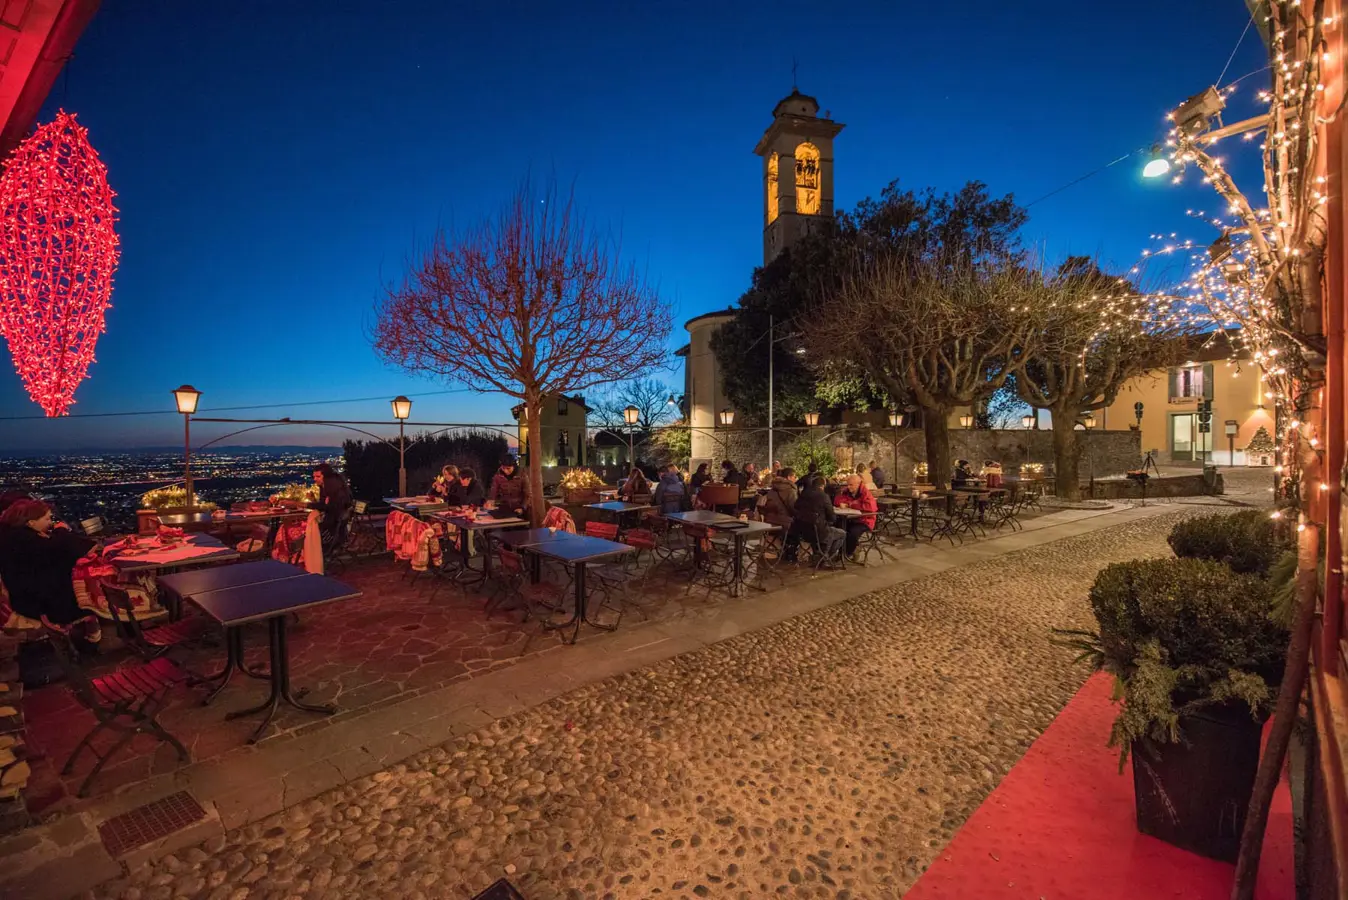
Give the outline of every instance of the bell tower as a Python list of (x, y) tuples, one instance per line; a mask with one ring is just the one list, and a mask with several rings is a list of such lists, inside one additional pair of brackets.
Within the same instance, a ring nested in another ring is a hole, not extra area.
[(793, 89), (792, 93), (778, 103), (773, 112), (773, 120), (753, 151), (763, 159), (764, 203), (764, 266), (804, 235), (831, 225), (834, 217), (833, 173), (833, 140), (845, 126), (818, 115), (819, 105), (816, 99)]

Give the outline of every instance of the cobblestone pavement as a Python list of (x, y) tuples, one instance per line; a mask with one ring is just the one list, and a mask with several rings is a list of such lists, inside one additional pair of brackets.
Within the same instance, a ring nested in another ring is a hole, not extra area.
[(98, 898), (467, 897), (505, 874), (531, 899), (753, 897), (897, 898), (907, 889), (1083, 682), (1088, 673), (1048, 641), (1050, 627), (1090, 624), (1085, 592), (1096, 571), (1110, 561), (1168, 553), (1163, 538), (1182, 511), (1066, 539), (895, 586), (576, 691), (209, 843), (141, 868), (89, 895)]

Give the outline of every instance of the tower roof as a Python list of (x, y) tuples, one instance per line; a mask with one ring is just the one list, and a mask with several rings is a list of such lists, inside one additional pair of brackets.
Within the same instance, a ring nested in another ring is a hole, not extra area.
[(793, 91), (775, 106), (773, 112), (774, 117), (779, 117), (783, 115), (790, 115), (814, 117), (818, 115), (819, 105), (815, 97), (803, 94), (793, 87)]

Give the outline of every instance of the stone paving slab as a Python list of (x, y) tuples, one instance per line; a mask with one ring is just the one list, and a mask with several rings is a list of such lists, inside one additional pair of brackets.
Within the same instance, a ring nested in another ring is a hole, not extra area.
[[(681, 611), (680, 615), (644, 623), (628, 620), (618, 632), (538, 654), (507, 668), (493, 669), (466, 680), (312, 729), (299, 728), (251, 748), (237, 748), (181, 769), (154, 774), (128, 790), (86, 802), (71, 821), (86, 823), (83, 840), (71, 840), (78, 852), (90, 852), (92, 825), (106, 817), (179, 790), (189, 790), (204, 804), (211, 804), (224, 831), (232, 831), (422, 751), (561, 696), (596, 681), (656, 663), (874, 590), (971, 562), (999, 547), (1002, 553), (1169, 512), (1159, 507), (1062, 512), (1034, 520), (1025, 531), (955, 548), (928, 546), (902, 551), (898, 562), (803, 581), (765, 595)], [(44, 838), (38, 847), (0, 842), (0, 854), (15, 871), (30, 870), (53, 850)], [(89, 870), (105, 878), (106, 866)]]

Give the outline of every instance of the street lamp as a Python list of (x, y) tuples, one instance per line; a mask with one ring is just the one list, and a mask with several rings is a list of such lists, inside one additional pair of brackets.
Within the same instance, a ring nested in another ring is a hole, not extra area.
[[(894, 411), (889, 413), (888, 419), (890, 424), (893, 429), (892, 448), (892, 468), (890, 474), (896, 485), (898, 482), (897, 462), (898, 454), (898, 431), (903, 425), (905, 420), (905, 416), (902, 412)], [(883, 485), (879, 486), (883, 489)]]
[(1144, 178), (1157, 178), (1165, 175), (1171, 170), (1171, 163), (1164, 155), (1160, 144), (1155, 144), (1151, 152), (1151, 158), (1144, 168), (1142, 174)]
[(1035, 416), (1027, 414), (1023, 416), (1021, 420), (1023, 428), (1027, 430), (1032, 429), (1035, 422)]
[(959, 417), (959, 422), (962, 428), (968, 429), (972, 426), (974, 419), (973, 415), (965, 413)]
[(733, 425), (735, 413), (731, 408), (723, 408), (719, 414), (719, 421), (722, 426), (728, 427)]
[(193, 500), (194, 496), (190, 466), (190, 416), (196, 412), (201, 392), (189, 385), (183, 385), (172, 392), (175, 398), (178, 412), (184, 415), (185, 441), (185, 456), (184, 467), (186, 499), (186, 505), (189, 511), (193, 508)]
[[(1090, 442), (1087, 441), (1086, 448), (1088, 461), (1089, 483), (1090, 497), (1094, 499), (1094, 487), (1093, 456), (1091, 449)], [(1094, 416), (1091, 412), (1086, 412), (1082, 419), (1082, 423), (1087, 431), (1094, 429), (1096, 425), (1096, 420)]]
[(820, 415), (818, 411), (812, 411), (804, 414), (804, 419), (806, 426), (812, 428), (817, 426), (819, 421)]
[(391, 401), (393, 415), (399, 421), (399, 480), (398, 493), (400, 498), (406, 496), (405, 440), (404, 429), (405, 421), (410, 415), (412, 401), (405, 396), (400, 395)]
[(627, 426), (629, 450), (629, 467), (635, 467), (634, 451), (633, 446), (633, 427), (638, 421), (640, 414), (640, 410), (632, 405), (630, 405), (623, 410), (624, 419)]

